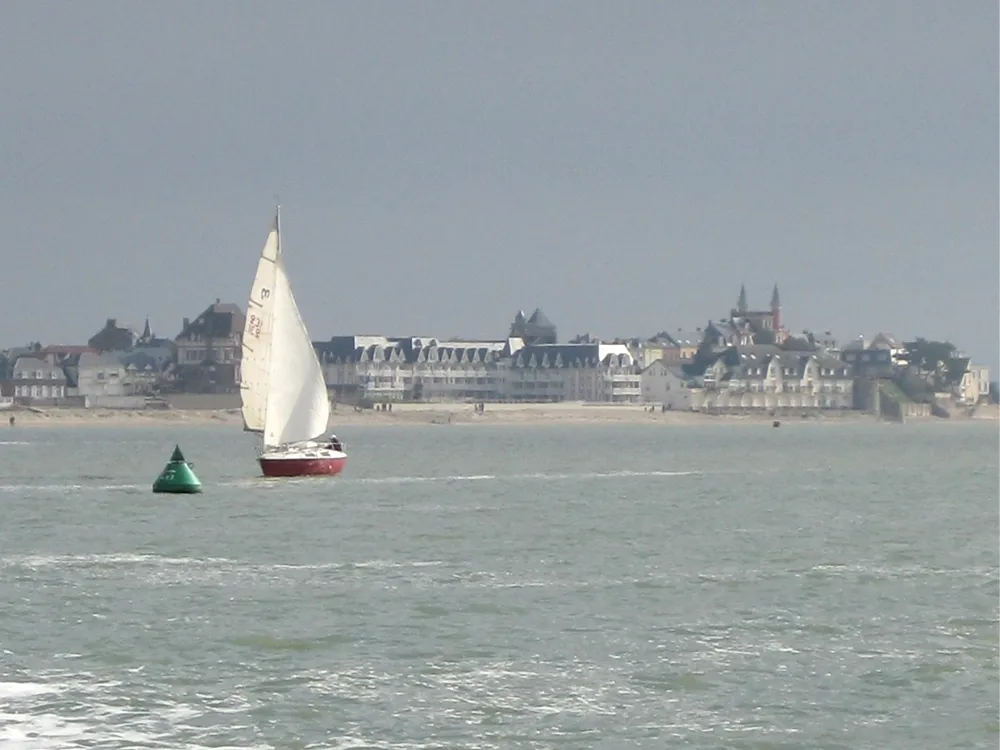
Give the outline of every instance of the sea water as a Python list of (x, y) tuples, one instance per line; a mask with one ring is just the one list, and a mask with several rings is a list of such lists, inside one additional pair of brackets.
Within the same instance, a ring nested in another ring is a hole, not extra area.
[[(998, 436), (996, 425), (744, 424), (722, 423), (699, 426), (492, 426), (358, 427), (337, 431), (348, 441), (349, 467), (336, 479), (267, 480), (259, 477), (253, 441), (233, 427), (8, 429), (0, 442), (0, 748), (803, 748), (996, 748), (998, 727)], [(150, 487), (177, 442), (205, 485), (201, 496), (153, 496)]]

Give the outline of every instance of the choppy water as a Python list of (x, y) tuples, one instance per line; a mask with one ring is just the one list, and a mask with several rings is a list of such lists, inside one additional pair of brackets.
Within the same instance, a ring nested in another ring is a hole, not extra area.
[[(352, 458), (338, 480), (258, 480), (252, 442), (233, 428), (11, 430), (0, 434), (0, 733), (2, 748), (846, 748), (994, 748), (998, 737), (998, 439), (996, 426), (791, 425), (775, 431), (768, 426), (522, 428), (504, 427), (358, 428), (344, 431)], [(178, 441), (207, 487), (200, 497), (153, 496), (148, 487)]]

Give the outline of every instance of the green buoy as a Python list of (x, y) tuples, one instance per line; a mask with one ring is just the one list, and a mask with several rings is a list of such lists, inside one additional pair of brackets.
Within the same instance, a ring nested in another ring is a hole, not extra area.
[(201, 492), (201, 484), (190, 466), (185, 460), (178, 444), (174, 450), (169, 461), (161, 473), (153, 483), (152, 488), (154, 493), (192, 494)]

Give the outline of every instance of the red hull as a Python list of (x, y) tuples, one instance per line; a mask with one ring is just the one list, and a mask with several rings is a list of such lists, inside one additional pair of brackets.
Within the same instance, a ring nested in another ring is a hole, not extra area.
[(288, 458), (270, 458), (260, 457), (259, 462), (265, 477), (324, 476), (333, 476), (339, 474), (345, 466), (346, 457), (330, 458), (310, 457)]

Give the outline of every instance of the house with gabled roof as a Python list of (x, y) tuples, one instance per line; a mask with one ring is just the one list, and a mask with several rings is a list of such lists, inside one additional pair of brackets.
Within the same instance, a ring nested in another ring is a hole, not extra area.
[(113, 353), (96, 354), (92, 353), (85, 353), (80, 356), (77, 366), (77, 389), (80, 396), (93, 399), (111, 396), (117, 397), (126, 395), (125, 382), (125, 368), (119, 356)]
[(18, 357), (12, 368), (11, 378), (7, 382), (6, 389), (15, 402), (28, 405), (54, 403), (66, 397), (66, 377), (61, 367), (51, 364), (37, 355)]
[[(881, 334), (870, 340), (860, 336), (848, 342), (841, 350), (840, 357), (852, 370), (857, 377), (888, 377), (892, 375), (895, 369), (899, 352), (889, 344), (889, 340)], [(878, 345), (875, 344), (878, 337)]]
[(245, 324), (245, 315), (240, 307), (231, 303), (223, 303), (217, 298), (214, 304), (210, 305), (193, 320), (184, 317), (181, 331), (175, 339), (178, 382), (182, 389), (195, 392), (225, 392), (237, 389), (239, 381), (239, 366), (242, 350), (242, 337)]
[(693, 385), (693, 379), (685, 374), (681, 366), (660, 360), (656, 360), (641, 370), (642, 402), (659, 405), (668, 410), (690, 410), (693, 406), (693, 394), (699, 390)]

